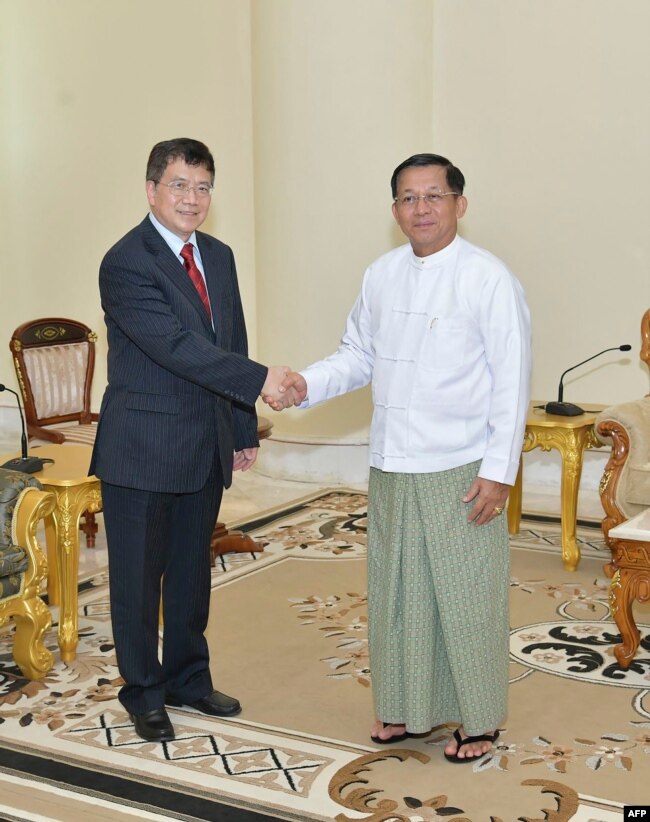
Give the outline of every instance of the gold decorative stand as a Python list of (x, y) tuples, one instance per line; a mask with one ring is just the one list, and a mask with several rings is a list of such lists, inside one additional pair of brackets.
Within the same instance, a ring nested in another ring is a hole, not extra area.
[[(569, 417), (549, 414), (534, 406), (543, 405), (543, 401), (532, 401), (529, 408), (523, 450), (527, 452), (537, 448), (547, 451), (554, 449), (558, 450), (562, 459), (561, 492), (561, 516), (562, 558), (566, 570), (575, 571), (580, 560), (580, 551), (576, 541), (577, 506), (584, 451), (588, 448), (603, 446), (594, 433), (594, 425), (597, 415), (605, 406), (601, 405), (589, 405), (584, 415)], [(508, 527), (511, 535), (518, 534), (520, 525), (522, 501), (522, 461), (520, 460), (518, 475), (510, 495), (508, 506)]]

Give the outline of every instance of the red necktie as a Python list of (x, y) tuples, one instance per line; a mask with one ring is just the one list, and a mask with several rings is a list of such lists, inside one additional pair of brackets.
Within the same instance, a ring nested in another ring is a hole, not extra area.
[(212, 317), (210, 303), (204, 279), (196, 264), (193, 254), (193, 247), (191, 243), (186, 243), (180, 252), (184, 262), (184, 266), (197, 291), (210, 318)]

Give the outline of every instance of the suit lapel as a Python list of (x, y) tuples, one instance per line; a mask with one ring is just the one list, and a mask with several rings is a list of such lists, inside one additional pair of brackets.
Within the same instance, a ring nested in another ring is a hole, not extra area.
[[(172, 282), (176, 286), (186, 299), (190, 301), (200, 315), (207, 329), (212, 333), (212, 325), (196, 288), (181, 263), (155, 228), (147, 215), (142, 224), (145, 232), (145, 242), (150, 252), (155, 256), (157, 266)], [(212, 302), (212, 294), (208, 288), (209, 294)], [(201, 250), (202, 259), (203, 261), (203, 251)]]

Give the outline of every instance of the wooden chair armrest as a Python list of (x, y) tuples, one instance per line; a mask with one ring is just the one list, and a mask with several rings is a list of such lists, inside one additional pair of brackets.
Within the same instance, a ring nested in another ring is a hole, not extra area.
[(629, 436), (627, 430), (619, 421), (611, 419), (600, 419), (596, 426), (596, 433), (602, 437), (610, 438), (612, 442), (612, 450), (600, 482), (599, 491), (602, 505), (606, 515), (602, 522), (606, 542), (609, 546), (609, 530), (625, 521), (627, 517), (617, 504), (616, 499), (618, 487), (622, 471), (629, 454), (630, 446)]
[(42, 427), (28, 423), (27, 428), (28, 438), (34, 438), (41, 439), (58, 444), (65, 442), (65, 435), (59, 431)]

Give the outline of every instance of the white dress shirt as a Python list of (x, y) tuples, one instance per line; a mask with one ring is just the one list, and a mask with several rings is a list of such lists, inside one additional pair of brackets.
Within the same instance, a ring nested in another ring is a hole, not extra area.
[(183, 240), (163, 225), (157, 219), (150, 211), (149, 216), (152, 223), (184, 267), (185, 264), (180, 252), (187, 242), (193, 246), (193, 253), (195, 262), (205, 282), (205, 274), (200, 253), (196, 239), (196, 233), (193, 231), (187, 241)]
[(521, 453), (528, 407), (531, 359), (529, 314), (522, 287), (504, 264), (493, 255), (457, 236), (446, 248), (426, 258), (417, 258), (408, 244), (379, 257), (365, 272), (361, 292), (350, 313), (338, 352), (302, 371), (308, 386), (307, 407), (372, 383), (374, 410), (370, 434), (370, 465), (385, 471), (415, 473), (442, 471), (480, 460), (479, 477), (514, 485)]

